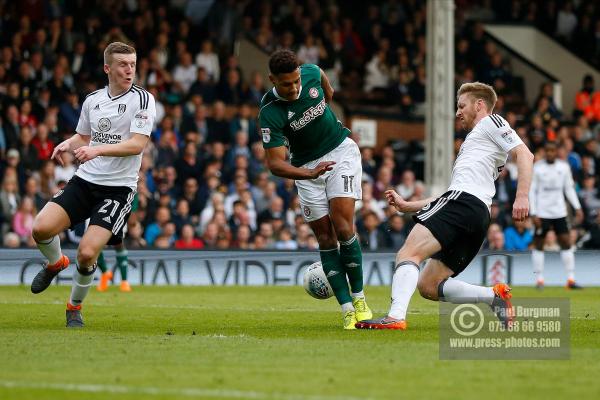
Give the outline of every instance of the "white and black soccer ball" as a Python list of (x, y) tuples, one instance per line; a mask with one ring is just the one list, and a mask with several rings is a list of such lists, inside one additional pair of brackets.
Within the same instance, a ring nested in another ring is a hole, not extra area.
[(333, 290), (328, 281), (323, 269), (321, 262), (320, 261), (312, 264), (307, 268), (304, 274), (303, 284), (304, 288), (309, 295), (317, 299), (326, 299), (332, 297), (334, 294)]

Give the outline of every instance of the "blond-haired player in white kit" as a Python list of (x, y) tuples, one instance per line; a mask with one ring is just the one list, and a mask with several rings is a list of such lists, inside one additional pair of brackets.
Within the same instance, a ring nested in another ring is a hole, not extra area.
[(136, 52), (134, 48), (122, 42), (113, 42), (104, 50), (104, 71), (108, 77), (108, 86), (89, 94), (84, 101), (75, 135), (57, 145), (51, 157), (62, 164), (62, 152), (72, 152), (81, 164), (76, 173), (63, 190), (58, 192), (36, 217), (33, 229), (33, 236), (42, 254), (48, 259), (48, 263), (34, 278), (31, 287), (32, 293), (39, 293), (45, 290), (60, 271), (68, 267), (69, 259), (62, 253), (58, 234), (64, 230), (90, 218), (89, 227), (79, 243), (77, 255), (77, 267), (73, 277), (72, 289), (66, 311), (67, 327), (82, 327), (81, 305), (89, 290), (92, 283), (98, 255), (106, 244), (116, 244), (121, 242), (136, 190), (143, 149), (149, 139), (156, 113), (154, 96), (134, 84), (136, 65)]
[[(454, 278), (465, 269), (478, 252), (486, 235), (490, 220), (490, 207), (495, 191), (494, 182), (502, 170), (509, 154), (518, 166), (518, 183), (516, 199), (513, 205), (513, 220), (527, 219), (529, 207), (528, 196), (531, 180), (533, 155), (503, 117), (492, 113), (497, 97), (492, 87), (482, 83), (464, 83), (458, 91), (457, 116), (465, 130), (470, 131), (461, 147), (453, 168), (451, 183), (448, 191), (438, 198), (409, 202), (392, 190), (386, 192), (388, 202), (402, 212), (417, 212), (413, 218), (417, 223), (410, 233), (404, 245), (397, 254), (392, 284), (392, 304), (387, 316), (377, 319), (358, 322), (355, 327), (363, 329), (407, 329), (406, 315), (410, 299), (417, 287), (422, 296), (428, 299), (457, 303), (488, 303), (505, 327), (512, 321), (511, 293), (509, 286), (501, 282), (493, 287), (476, 286)], [(420, 264), (430, 258), (423, 270), (419, 272)]]
[(583, 214), (580, 203), (575, 190), (570, 167), (567, 162), (557, 159), (557, 144), (553, 142), (547, 142), (544, 147), (545, 153), (544, 159), (537, 161), (534, 165), (532, 183), (530, 193), (530, 212), (535, 226), (534, 249), (532, 253), (532, 263), (538, 289), (542, 289), (544, 285), (543, 271), (544, 267), (544, 253), (543, 249), (545, 237), (550, 229), (554, 230), (561, 248), (560, 255), (567, 274), (567, 288), (574, 289), (582, 288), (575, 281), (574, 271), (575, 267), (575, 257), (567, 216), (567, 208), (565, 202), (565, 196), (575, 211), (575, 217), (578, 222), (583, 221)]

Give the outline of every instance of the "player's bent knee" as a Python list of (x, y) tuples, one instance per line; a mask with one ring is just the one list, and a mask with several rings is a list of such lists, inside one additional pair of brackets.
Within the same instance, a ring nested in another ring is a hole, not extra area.
[(32, 236), (36, 242), (40, 242), (45, 241), (52, 238), (53, 234), (52, 235), (53, 226), (47, 219), (36, 217), (34, 221), (32, 229)]
[(96, 260), (98, 251), (91, 246), (80, 246), (78, 250), (77, 259), (79, 266), (91, 266)]

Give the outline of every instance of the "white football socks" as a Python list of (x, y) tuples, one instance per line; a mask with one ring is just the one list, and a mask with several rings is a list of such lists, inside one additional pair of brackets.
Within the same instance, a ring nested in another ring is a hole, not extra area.
[(533, 251), (532, 249), (532, 257), (533, 271), (537, 281), (539, 282), (544, 280), (543, 272), (544, 270), (544, 252), (539, 250), (534, 249)]
[(568, 280), (574, 281), (575, 277), (574, 275), (575, 265), (574, 251), (572, 247), (569, 249), (560, 251), (561, 260), (567, 273)]
[(49, 239), (44, 241), (36, 242), (38, 248), (41, 252), (48, 260), (49, 264), (56, 264), (60, 259), (62, 255), (59, 236), (57, 235)]
[(460, 280), (450, 278), (441, 282), (438, 290), (439, 300), (456, 304), (473, 303), (486, 303), (491, 305), (494, 299), (495, 294), (491, 287), (486, 287), (469, 284)]
[(402, 261), (396, 265), (396, 269), (393, 276), (391, 298), (392, 296), (392, 303), (388, 315), (393, 318), (401, 320), (405, 320), (409, 303), (412, 296), (417, 286), (419, 274), (419, 266), (415, 263), (411, 261)]
[(96, 269), (96, 264), (88, 269), (83, 269), (80, 272), (80, 267), (77, 267), (73, 275), (72, 288), (70, 297), (69, 302), (72, 306), (80, 306), (87, 295), (91, 286), (93, 282), (94, 277), (94, 273)]
[(342, 313), (344, 314), (349, 311), (355, 311), (353, 304), (350, 302), (342, 304), (341, 305)]

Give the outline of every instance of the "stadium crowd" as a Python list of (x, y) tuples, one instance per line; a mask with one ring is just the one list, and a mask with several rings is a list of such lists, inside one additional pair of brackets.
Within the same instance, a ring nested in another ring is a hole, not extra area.
[[(31, 231), (34, 215), (74, 174), (76, 166), (72, 157), (63, 167), (50, 160), (54, 146), (73, 134), (85, 95), (106, 84), (102, 56), (105, 45), (116, 40), (132, 43), (138, 51), (137, 83), (155, 95), (158, 116), (151, 143), (144, 152), (136, 202), (128, 223), (127, 248), (316, 249), (319, 244), (302, 217), (293, 181), (272, 176), (264, 166), (264, 155), (256, 121), (257, 107), (268, 86), (257, 71), (251, 71), (246, 81), (232, 48), (236, 37), (249, 37), (266, 52), (282, 47), (293, 48), (305, 62), (316, 63), (326, 71), (336, 90), (335, 99), (342, 103), (381, 104), (396, 106), (398, 118), (419, 118), (425, 98), (425, 0), (356, 3), (354, 7), (343, 7), (343, 1), (241, 1), (171, 2), (170, 6), (155, 1), (59, 2), (32, 1), (17, 3), (0, 0), (0, 229), (5, 247), (34, 246)], [(457, 0), (456, 47), (456, 85), (476, 79), (493, 85), (500, 96), (495, 112), (504, 116), (538, 158), (543, 156), (543, 143), (548, 140), (559, 141), (559, 156), (569, 162), (585, 212), (585, 220), (571, 230), (579, 247), (600, 248), (600, 123), (600, 96), (591, 77), (586, 77), (576, 99), (577, 113), (565, 116), (554, 102), (551, 83), (543, 85), (534, 104), (524, 104), (523, 85), (491, 40), (486, 38), (480, 21), (506, 18), (506, 10), (498, 11), (498, 2)], [(383, 191), (392, 186), (405, 198), (425, 198), (426, 188), (415, 160), (387, 145), (378, 155), (370, 148), (363, 148), (363, 199), (357, 203), (357, 227), (364, 250), (398, 249), (414, 224), (409, 216), (397, 214), (384, 202)], [(484, 247), (491, 249), (523, 250), (531, 247), (532, 222), (514, 225), (509, 216), (515, 192), (516, 168), (509, 163), (497, 182), (497, 192), (491, 212), (493, 221)], [(536, 23), (563, 34), (562, 11), (574, 8), (571, 2), (551, 1), (559, 11), (549, 23), (539, 2), (530, 2), (528, 8), (512, 0), (509, 16), (519, 15), (519, 22)], [(82, 226), (63, 234), (63, 243), (78, 243)], [(456, 130), (455, 148), (456, 152), (467, 133)], [(575, 13), (589, 9), (591, 1), (580, 1)], [(548, 235), (547, 249), (557, 248), (556, 239)], [(571, 31), (573, 39), (584, 23), (582, 18)], [(600, 26), (596, 16), (586, 23)]]

